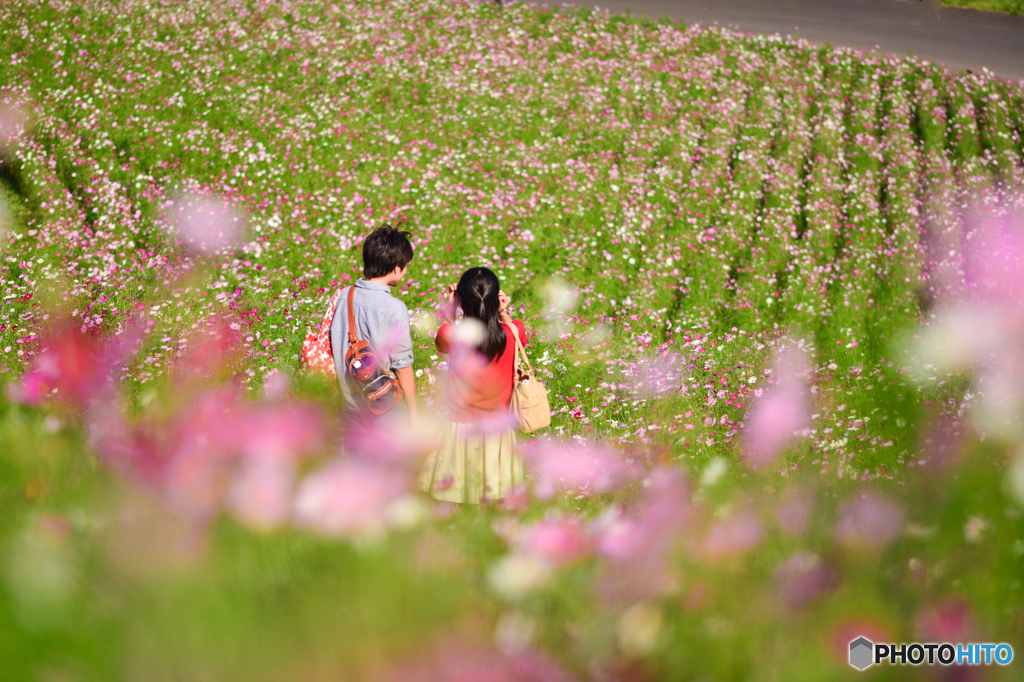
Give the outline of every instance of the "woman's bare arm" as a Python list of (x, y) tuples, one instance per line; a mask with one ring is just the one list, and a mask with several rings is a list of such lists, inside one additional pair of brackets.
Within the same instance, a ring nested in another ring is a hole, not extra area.
[(510, 298), (503, 291), (499, 291), (499, 321), (506, 324), (512, 324), (512, 319), (507, 311), (507, 308), (510, 303)]

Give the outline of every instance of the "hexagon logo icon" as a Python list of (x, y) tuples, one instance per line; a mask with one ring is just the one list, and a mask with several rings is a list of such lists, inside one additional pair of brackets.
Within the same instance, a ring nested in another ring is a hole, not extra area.
[(863, 670), (873, 664), (873, 643), (864, 637), (859, 637), (849, 643), (849, 664), (859, 670)]

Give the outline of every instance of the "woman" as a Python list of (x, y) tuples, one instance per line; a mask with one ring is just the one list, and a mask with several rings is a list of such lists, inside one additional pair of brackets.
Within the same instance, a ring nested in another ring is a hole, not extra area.
[[(525, 327), (521, 321), (513, 321), (506, 311), (510, 299), (502, 292), (496, 274), (485, 267), (474, 267), (465, 272), (457, 285), (450, 285), (444, 323), (438, 330), (434, 341), (438, 351), (449, 356), (446, 399), (449, 415), (442, 432), (438, 450), (427, 458), (421, 480), (422, 488), (438, 500), (465, 503), (478, 503), (483, 499), (498, 499), (506, 496), (509, 489), (523, 481), (523, 464), (515, 449), (515, 425), (509, 409), (514, 384), (516, 333), (524, 346), (527, 342)], [(463, 320), (455, 325), (455, 306), (462, 308)]]

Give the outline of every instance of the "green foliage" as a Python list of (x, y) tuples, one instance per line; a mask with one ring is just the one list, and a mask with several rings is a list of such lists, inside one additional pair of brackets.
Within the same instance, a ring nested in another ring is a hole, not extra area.
[(942, 0), (942, 4), (955, 7), (960, 7), (988, 11), (1003, 12), (1012, 15), (1019, 15), (1024, 14), (1024, 2), (1021, 0)]

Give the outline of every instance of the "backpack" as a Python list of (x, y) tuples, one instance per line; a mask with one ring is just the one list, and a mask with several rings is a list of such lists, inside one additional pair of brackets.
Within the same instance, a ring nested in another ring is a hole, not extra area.
[(358, 339), (353, 305), (354, 285), (348, 289), (347, 299), (349, 344), (345, 354), (344, 368), (351, 381), (359, 390), (364, 402), (373, 414), (383, 414), (395, 406), (403, 396), (403, 392), (396, 378), (381, 366), (375, 350), (369, 342)]

